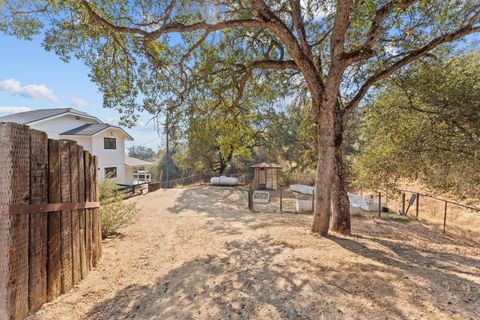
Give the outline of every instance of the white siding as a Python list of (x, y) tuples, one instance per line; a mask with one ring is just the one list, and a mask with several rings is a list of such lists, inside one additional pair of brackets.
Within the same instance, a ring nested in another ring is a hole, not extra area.
[(125, 184), (127, 184), (132, 185), (134, 181), (133, 180), (133, 170), (132, 168), (125, 165), (124, 164), (125, 172)]
[[(98, 157), (99, 165), (99, 178), (104, 180), (105, 174), (105, 167), (117, 167), (117, 179), (118, 183), (125, 184), (129, 184), (126, 175), (124, 162), (125, 160), (125, 152), (124, 135), (121, 131), (113, 129), (109, 129), (99, 134), (92, 137), (92, 153)], [(112, 138), (116, 138), (116, 149), (104, 149), (104, 137)]]
[[(46, 120), (36, 124), (30, 125), (31, 128), (46, 132), (49, 138), (56, 139), (67, 139), (75, 141), (86, 150), (98, 157), (99, 167), (98, 175), (101, 181), (105, 176), (105, 168), (110, 167), (117, 167), (117, 181), (121, 184), (133, 184), (132, 171), (126, 172), (125, 159), (125, 134), (117, 129), (109, 129), (95, 136), (60, 136), (59, 134), (86, 124), (95, 123), (99, 122), (95, 120), (71, 115), (64, 115), (60, 117)], [(104, 149), (104, 137), (116, 138), (116, 149)]]
[(47, 132), (49, 138), (55, 139), (59, 139), (64, 138), (58, 135), (64, 132), (81, 126), (86, 124), (95, 123), (99, 122), (91, 119), (70, 115), (65, 115), (60, 117), (46, 120), (39, 123), (30, 125), (31, 128)]

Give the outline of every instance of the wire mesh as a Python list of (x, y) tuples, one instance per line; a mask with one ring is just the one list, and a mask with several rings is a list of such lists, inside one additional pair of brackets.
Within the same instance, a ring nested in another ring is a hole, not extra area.
[(266, 190), (269, 194), (269, 198), (268, 203), (261, 203), (253, 201), (253, 210), (258, 212), (273, 213), (312, 213), (314, 204), (313, 195), (303, 194), (296, 192), (291, 191), (290, 189), (284, 188), (285, 189), (271, 190)]

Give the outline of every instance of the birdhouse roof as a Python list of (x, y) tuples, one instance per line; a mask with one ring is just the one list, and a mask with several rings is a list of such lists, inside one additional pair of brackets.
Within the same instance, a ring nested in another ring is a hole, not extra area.
[(277, 169), (283, 168), (278, 164), (277, 164), (270, 162), (263, 162), (250, 166), (253, 168), (279, 168)]

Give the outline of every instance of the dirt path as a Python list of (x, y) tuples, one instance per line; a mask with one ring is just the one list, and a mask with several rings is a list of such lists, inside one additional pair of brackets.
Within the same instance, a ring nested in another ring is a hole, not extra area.
[(104, 241), (104, 251), (100, 266), (77, 287), (48, 305), (29, 319), (286, 319), (480, 319), (480, 251), (478, 247), (450, 239), (417, 223), (403, 224), (376, 220), (366, 216), (353, 218), (353, 236), (320, 238), (309, 231), (311, 216), (287, 214), (252, 214), (246, 210), (245, 193), (232, 188), (193, 187), (185, 189), (162, 190), (137, 198), (141, 212), (134, 224), (121, 231), (124, 236)]

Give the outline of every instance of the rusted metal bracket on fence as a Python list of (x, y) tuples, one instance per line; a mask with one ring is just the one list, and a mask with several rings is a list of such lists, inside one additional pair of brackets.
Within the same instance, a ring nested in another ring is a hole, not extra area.
[(0, 205), (0, 215), (7, 214), (5, 215), (14, 214), (40, 213), (45, 213), (59, 211), (77, 210), (84, 209), (100, 208), (100, 202), (77, 202), (75, 203), (55, 203), (33, 204), (26, 204), (4, 205)]

